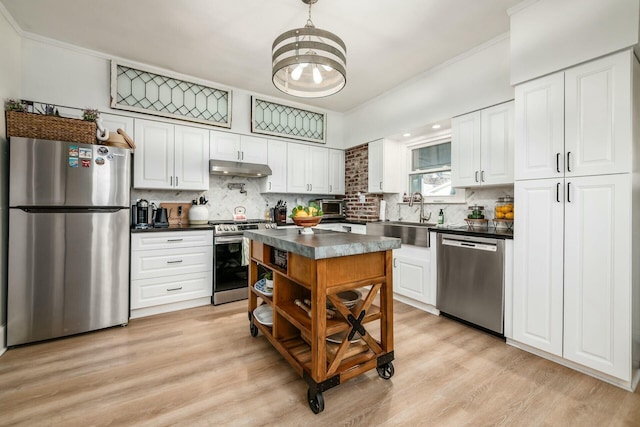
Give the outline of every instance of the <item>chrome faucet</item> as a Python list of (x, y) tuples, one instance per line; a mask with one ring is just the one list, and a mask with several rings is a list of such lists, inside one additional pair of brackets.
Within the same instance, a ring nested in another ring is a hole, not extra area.
[(420, 199), (420, 207), (419, 222), (422, 223), (429, 221), (431, 217), (432, 213), (433, 212), (429, 212), (428, 216), (424, 217), (424, 198), (421, 192), (415, 191), (411, 196), (409, 203), (409, 207), (413, 207), (414, 197), (419, 195)]

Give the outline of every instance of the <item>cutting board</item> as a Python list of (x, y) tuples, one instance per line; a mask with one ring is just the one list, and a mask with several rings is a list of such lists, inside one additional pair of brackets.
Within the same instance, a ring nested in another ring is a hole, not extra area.
[[(166, 203), (162, 202), (159, 206), (167, 209), (168, 216), (170, 225), (178, 225), (180, 224), (185, 225), (189, 225), (189, 219), (188, 212), (192, 205), (191, 203)], [(179, 207), (182, 207), (181, 215), (178, 215)]]

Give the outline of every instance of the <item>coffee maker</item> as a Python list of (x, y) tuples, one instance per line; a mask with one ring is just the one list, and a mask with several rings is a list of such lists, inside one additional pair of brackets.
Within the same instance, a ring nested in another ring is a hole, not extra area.
[(139, 199), (134, 206), (133, 204), (131, 209), (132, 223), (133, 228), (138, 229), (143, 229), (150, 228), (149, 204), (147, 200), (143, 199)]

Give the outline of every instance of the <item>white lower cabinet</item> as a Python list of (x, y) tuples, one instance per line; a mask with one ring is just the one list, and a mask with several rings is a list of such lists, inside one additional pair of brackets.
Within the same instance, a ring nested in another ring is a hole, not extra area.
[(207, 230), (198, 231), (144, 232), (131, 234), (131, 318), (139, 317), (209, 304), (212, 290), (213, 231)]
[[(431, 311), (435, 305), (435, 283), (432, 282), (431, 267), (431, 248), (408, 245), (403, 244), (400, 249), (393, 250), (393, 281), (394, 297), (399, 300), (413, 306)], [(428, 306), (432, 306), (430, 310)]]
[(515, 214), (520, 225), (515, 232), (515, 258), (513, 292), (513, 340), (612, 377), (628, 387), (632, 380), (632, 368), (637, 366), (632, 347), (632, 307), (634, 296), (632, 273), (635, 263), (632, 236), (632, 176), (628, 174), (608, 175), (524, 181), (517, 181), (515, 187)]

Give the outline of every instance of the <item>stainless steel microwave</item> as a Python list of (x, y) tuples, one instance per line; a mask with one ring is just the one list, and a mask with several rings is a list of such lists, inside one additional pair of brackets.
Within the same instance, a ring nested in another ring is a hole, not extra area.
[(346, 217), (346, 206), (343, 200), (335, 199), (317, 199), (313, 201), (320, 207), (323, 212), (323, 217), (328, 219), (335, 218), (342, 219)]

